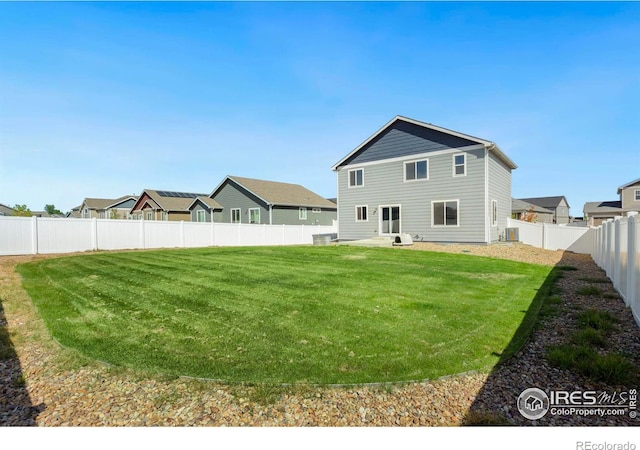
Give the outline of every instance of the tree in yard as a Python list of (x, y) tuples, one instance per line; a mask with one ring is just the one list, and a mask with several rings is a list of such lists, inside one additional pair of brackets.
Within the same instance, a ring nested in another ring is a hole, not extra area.
[(111, 209), (109, 213), (109, 219), (120, 219), (120, 216), (117, 210), (115, 209)]
[(45, 205), (44, 209), (49, 215), (62, 214), (62, 212), (56, 208), (55, 207), (53, 204), (48, 204), (46, 205)]
[(13, 208), (14, 210), (14, 216), (18, 216), (27, 217), (33, 216), (31, 211), (25, 204), (21, 205), (16, 204)]
[(533, 204), (532, 206), (530, 206), (528, 211), (522, 213), (521, 220), (523, 221), (532, 223), (537, 221), (537, 216), (538, 215), (533, 212), (534, 208)]

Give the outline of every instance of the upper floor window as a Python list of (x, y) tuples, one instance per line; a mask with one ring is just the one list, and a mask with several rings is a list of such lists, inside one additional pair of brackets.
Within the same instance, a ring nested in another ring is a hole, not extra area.
[(417, 161), (405, 162), (405, 181), (413, 181), (423, 179), (428, 179), (428, 160), (421, 160)]
[(360, 168), (361, 169), (355, 169), (349, 170), (348, 175), (348, 186), (351, 187), (363, 186), (364, 181), (364, 177), (363, 175), (364, 169)]
[(453, 157), (453, 176), (466, 176), (466, 154), (454, 154)]
[(640, 201), (640, 189), (636, 189), (634, 193), (634, 197), (635, 201)]

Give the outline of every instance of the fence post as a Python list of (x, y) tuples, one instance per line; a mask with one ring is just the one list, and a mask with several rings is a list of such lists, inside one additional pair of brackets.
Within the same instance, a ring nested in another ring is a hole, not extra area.
[(97, 218), (93, 217), (91, 223), (91, 232), (92, 246), (92, 250), (94, 251), (98, 250), (98, 246), (97, 225)]
[(38, 254), (38, 233), (37, 216), (32, 216), (32, 252), (34, 255)]
[(636, 260), (639, 256), (636, 252), (638, 244), (636, 240), (637, 235), (636, 232), (638, 225), (638, 212), (627, 212), (628, 220), (628, 228), (627, 251), (627, 285), (625, 303), (626, 301), (627, 306), (633, 306), (635, 303), (636, 294), (635, 289), (635, 277), (639, 274), (635, 272)]
[(145, 221), (142, 219), (140, 219), (140, 244), (139, 248), (141, 249), (145, 249)]
[(614, 220), (614, 249), (613, 272), (613, 277), (614, 287), (618, 290), (620, 290), (620, 282), (621, 262), (620, 253), (621, 241), (620, 237), (621, 231), (621, 216), (616, 216)]

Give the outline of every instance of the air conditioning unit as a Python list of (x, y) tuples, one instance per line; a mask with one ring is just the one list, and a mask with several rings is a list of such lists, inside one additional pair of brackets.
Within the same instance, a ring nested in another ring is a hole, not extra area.
[(508, 242), (518, 242), (519, 240), (519, 228), (506, 228), (505, 231), (505, 241)]

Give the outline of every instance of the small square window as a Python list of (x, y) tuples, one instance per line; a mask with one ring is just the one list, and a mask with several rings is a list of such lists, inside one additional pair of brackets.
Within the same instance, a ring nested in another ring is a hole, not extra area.
[(348, 183), (349, 187), (354, 187), (363, 186), (363, 175), (364, 169), (353, 169), (348, 172)]
[(466, 154), (458, 154), (453, 156), (453, 176), (466, 176)]

